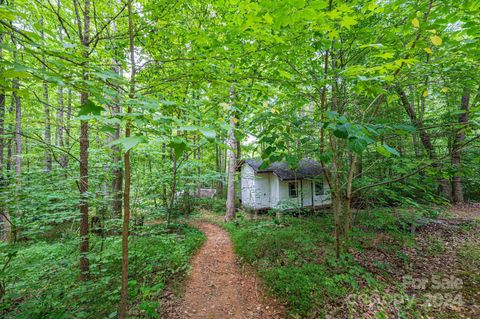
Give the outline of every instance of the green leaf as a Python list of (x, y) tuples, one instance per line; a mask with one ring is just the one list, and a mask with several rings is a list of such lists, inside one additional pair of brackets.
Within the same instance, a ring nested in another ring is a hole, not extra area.
[(346, 130), (342, 129), (337, 129), (333, 131), (333, 134), (337, 137), (342, 139), (346, 139), (348, 136), (348, 132)]
[(216, 137), (216, 133), (215, 130), (208, 128), (197, 126), (191, 125), (187, 125), (189, 126), (182, 126), (177, 129), (180, 131), (198, 131), (208, 139), (213, 139)]
[(109, 144), (109, 146), (117, 145), (121, 144), (123, 148), (126, 152), (137, 145), (142, 142), (146, 142), (146, 137), (141, 135), (135, 135), (137, 136), (132, 136), (123, 138), (116, 140)]
[(169, 147), (173, 148), (176, 158), (179, 158), (185, 151), (188, 147), (188, 145), (186, 141), (184, 139), (180, 138), (176, 138), (169, 143)]
[(206, 128), (200, 128), (199, 131), (208, 139), (214, 139), (216, 137), (216, 133), (215, 130)]
[(376, 147), (376, 151), (380, 154), (386, 157), (390, 157), (391, 155), (391, 153), (382, 145), (377, 145)]
[(103, 110), (104, 112), (104, 109), (102, 107), (98, 106), (93, 102), (89, 99), (87, 99), (87, 100), (84, 104), (80, 106), (79, 115), (79, 116), (86, 115), (91, 115), (89, 114), (96, 115), (100, 115)]
[(396, 156), (397, 156), (401, 155), (393, 148), (384, 143), (383, 145), (379, 145), (376, 147), (376, 151), (380, 154), (386, 157), (390, 157), (392, 154)]
[(347, 28), (349, 31), (351, 26), (357, 24), (357, 20), (354, 17), (350, 16), (344, 16), (341, 22), (340, 23), (341, 26)]
[(386, 144), (383, 144), (384, 148), (390, 153), (396, 156), (400, 156), (400, 153), (399, 155), (398, 151), (391, 147)]
[(299, 161), (297, 157), (292, 155), (287, 155), (286, 158), (286, 160), (290, 167), (296, 167), (298, 165)]
[(268, 13), (266, 13), (263, 17), (266, 23), (270, 25), (273, 23), (273, 19), (271, 15)]
[(416, 128), (414, 126), (405, 124), (398, 124), (393, 126), (395, 129), (408, 132), (415, 132), (416, 130)]
[(368, 145), (366, 140), (358, 138), (348, 139), (348, 147), (353, 151), (359, 155), (361, 155), (363, 151), (367, 148), (367, 144)]
[(105, 125), (100, 128), (100, 130), (101, 132), (112, 133), (112, 134), (116, 132), (116, 128), (115, 128), (111, 126)]
[(259, 167), (260, 170), (267, 168), (269, 165), (270, 164), (269, 161), (263, 161)]

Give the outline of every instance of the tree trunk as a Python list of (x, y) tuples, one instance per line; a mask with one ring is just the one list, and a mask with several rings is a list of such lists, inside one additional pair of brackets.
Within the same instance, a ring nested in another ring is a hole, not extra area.
[[(225, 222), (232, 221), (235, 217), (235, 181), (236, 159), (235, 153), (236, 147), (235, 134), (235, 112), (232, 112), (230, 119), (229, 145), (228, 156), (228, 170), (227, 189), (226, 212), (225, 219), (224, 217)], [(232, 108), (233, 106), (234, 94), (235, 94), (233, 86), (230, 89), (230, 96)]]
[[(89, 214), (88, 191), (88, 181), (89, 139), (88, 132), (89, 126), (88, 121), (82, 120), (80, 122), (80, 176), (79, 184), (80, 198), (79, 207), (81, 216), (80, 227), (80, 280), (84, 281), (88, 278), (89, 270), (89, 261), (87, 255), (89, 251)], [(77, 23), (79, 28), (78, 32), (83, 48), (83, 58), (88, 59), (88, 55), (90, 23), (90, 18), (89, 14), (90, 6), (90, 0), (85, 0), (82, 12), (83, 14), (83, 32), (81, 26), (81, 19), (78, 6), (77, 1), (74, 1)], [(89, 96), (87, 92), (83, 91), (80, 95), (80, 104), (82, 105), (86, 104)], [(88, 81), (87, 64), (82, 72), (83, 72), (83, 80)]]
[(1, 176), (3, 172), (4, 160), (4, 133), (5, 135), (4, 128), (5, 108), (5, 95), (3, 89), (0, 93), (0, 174)]
[[(162, 197), (163, 207), (168, 210), (168, 206), (167, 189), (164, 181), (162, 184)], [(162, 163), (164, 166), (167, 157), (166, 156), (166, 152), (167, 152), (166, 148), (166, 144), (164, 141), (162, 144)]]
[[(66, 120), (64, 124), (64, 128), (65, 138), (64, 146), (68, 151), (70, 147), (70, 133), (71, 129), (70, 128), (71, 113), (72, 107), (71, 109), (72, 101), (72, 92), (70, 88), (68, 91), (67, 103), (67, 107)], [(62, 167), (67, 168), (69, 163), (69, 157), (66, 155), (62, 157)]]
[[(123, 319), (127, 317), (128, 287), (128, 247), (129, 231), (130, 209), (130, 189), (131, 183), (130, 150), (126, 150), (124, 158), (125, 172), (124, 207), (124, 210), (122, 236), (122, 271), (121, 298), (119, 306), (118, 318)], [(135, 60), (134, 39), (132, 3), (132, 0), (128, 0), (127, 6), (128, 8), (128, 22), (129, 38), (130, 60), (131, 75), (130, 76), (130, 83), (129, 98), (134, 100), (135, 94), (135, 81), (136, 69)], [(128, 138), (131, 130), (129, 121), (126, 122), (125, 136)], [(128, 114), (132, 112), (130, 103), (127, 108), (127, 112)]]
[[(440, 165), (433, 145), (430, 137), (424, 128), (423, 121), (417, 117), (415, 111), (412, 106), (409, 102), (407, 97), (404, 91), (400, 87), (396, 87), (396, 91), (400, 98), (402, 104), (412, 124), (417, 130), (421, 141), (429, 157), (432, 162), (432, 167), (436, 170), (437, 174), (441, 173), (440, 170)], [(452, 200), (450, 185), (449, 181), (442, 177), (438, 177), (437, 180), (438, 186), (440, 193), (450, 201)]]
[(465, 139), (465, 130), (468, 123), (468, 117), (470, 94), (469, 90), (466, 88), (464, 88), (460, 106), (460, 112), (458, 119), (459, 127), (455, 136), (452, 149), (451, 160), (454, 170), (454, 174), (452, 180), (452, 188), (453, 202), (457, 204), (464, 202), (464, 198), (462, 181), (461, 174), (461, 150), (458, 149), (459, 147)]
[[(22, 168), (22, 148), (21, 125), (22, 116), (21, 111), (21, 101), (18, 95), (18, 91), (20, 86), (19, 81), (16, 77), (12, 82), (12, 106), (15, 110), (15, 173), (17, 177), (17, 183), (21, 174)], [(18, 50), (14, 49), (13, 54), (13, 58), (16, 63), (17, 61), (17, 51)], [(15, 39), (11, 34), (11, 37), (14, 48), (16, 48), (16, 43)]]
[[(113, 165), (112, 176), (113, 174), (112, 183), (112, 193), (113, 197), (112, 204), (112, 208), (114, 217), (117, 218), (121, 217), (122, 213), (123, 189), (123, 170), (121, 164), (121, 147), (115, 144), (112, 148), (112, 159)], [(113, 140), (119, 140), (121, 133), (121, 128), (119, 124), (116, 124), (115, 129), (113, 136)], [(120, 113), (120, 108), (118, 99), (115, 99), (113, 107), (113, 114), (117, 114)], [(119, 68), (116, 68), (116, 72), (120, 73)]]
[(235, 218), (235, 169), (236, 165), (235, 154), (235, 137), (234, 133), (235, 123), (233, 117), (230, 120), (230, 125), (231, 129), (230, 130), (229, 147), (231, 148), (228, 152), (228, 170), (227, 193), (227, 212), (225, 216), (225, 221), (229, 221)]
[[(44, 142), (49, 146), (51, 143), (51, 126), (50, 115), (49, 98), (48, 83), (45, 79), (42, 82), (43, 93), (43, 97), (44, 101), (43, 101), (45, 117), (44, 138)], [(52, 166), (52, 157), (50, 151), (50, 146), (45, 149), (45, 172), (51, 172)], [(43, 19), (40, 19), (41, 35), (42, 40), (45, 40)], [(45, 57), (42, 58), (43, 63), (42, 65), (42, 69), (45, 73)]]
[(17, 91), (19, 88), (19, 83), (16, 78), (13, 82), (13, 91), (12, 96), (14, 101), (15, 109), (15, 172), (17, 177), (21, 175), (22, 167), (22, 147), (21, 126), (22, 117), (21, 110), (21, 102), (20, 98), (17, 93)]
[[(65, 143), (64, 142), (64, 138), (63, 134), (65, 129), (64, 126), (64, 114), (65, 110), (64, 97), (64, 93), (63, 86), (59, 84), (57, 93), (58, 97), (57, 123), (56, 138), (56, 145), (61, 148), (63, 148)], [(66, 159), (67, 155), (62, 153), (60, 160), (60, 164), (62, 168), (65, 168)], [(58, 28), (59, 37), (60, 41), (63, 41), (63, 37), (61, 25)], [(60, 0), (58, 2), (58, 8), (60, 8), (61, 4)]]
[(350, 163), (349, 164), (349, 172), (347, 178), (346, 190), (343, 205), (344, 229), (344, 233), (345, 243), (348, 248), (349, 242), (349, 233), (352, 221), (351, 209), (352, 189), (353, 182), (355, 170), (355, 166), (357, 158), (357, 156), (351, 152), (349, 152)]
[[(121, 161), (122, 159), (122, 151), (121, 147), (117, 145), (113, 145), (111, 149), (112, 153), (113, 170), (112, 171), (112, 209), (114, 218), (121, 218), (122, 214), (123, 196), (123, 170)], [(112, 112), (112, 116), (121, 113), (120, 101), (119, 97), (121, 93), (120, 83), (116, 83), (117, 87), (116, 86), (117, 96), (113, 99)], [(115, 58), (112, 59), (113, 67), (113, 71), (121, 77), (122, 75), (122, 68), (120, 63)], [(115, 124), (115, 131), (113, 134), (113, 140), (118, 140), (121, 136), (121, 124)], [(115, 35), (117, 32), (117, 26), (115, 20), (112, 23), (112, 30)]]
[[(177, 174), (177, 159), (175, 154), (173, 154), (172, 163), (173, 167), (172, 168), (172, 175), (173, 173), (172, 179), (172, 183), (170, 191), (170, 196), (169, 203), (167, 209), (167, 226), (171, 225), (170, 224), (173, 211), (173, 208), (176, 190)], [(187, 192), (187, 196), (189, 196), (188, 193), (188, 189)]]
[(222, 175), (221, 166), (221, 161), (220, 152), (219, 148), (217, 144), (215, 144), (215, 157), (216, 171), (219, 176), (218, 175), (218, 179), (216, 183), (217, 193), (220, 197), (221, 196), (223, 192), (222, 191), (223, 186), (221, 180), (221, 173)]
[[(200, 194), (201, 182), (201, 150), (200, 145), (197, 145), (197, 173), (196, 184), (197, 192), (198, 196)], [(197, 124), (200, 128), (201, 123), (200, 119), (198, 119), (198, 124)], [(200, 135), (198, 134), (197, 140), (200, 141)]]
[[(5, 161), (6, 163), (6, 169), (9, 173), (12, 169), (12, 165), (14, 161), (13, 156), (12, 136), (6, 139), (7, 157)], [(13, 130), (13, 124), (8, 122), (7, 127), (7, 128), (9, 132)], [(11, 104), (9, 109), (9, 113), (12, 114), (13, 112), (13, 106), (14, 102), (12, 98)]]
[[(5, 92), (4, 88), (0, 88), (0, 176), (1, 176), (3, 172), (4, 160), (4, 136), (5, 132), (4, 130), (5, 108)], [(1, 47), (3, 43), (4, 36), (3, 32), (1, 35), (0, 33), (0, 60), (1, 60), (3, 56)]]
[[(13, 150), (14, 146), (12, 145), (13, 143), (13, 137), (11, 137), (11, 136), (6, 139), (7, 157), (5, 161), (6, 163), (6, 170), (9, 172), (13, 171), (12, 170), (12, 166), (14, 162), (14, 154)], [(13, 94), (12, 92), (10, 103), (8, 110), (9, 115), (10, 113), (10, 118), (13, 117), (15, 110), (15, 99), (13, 98)], [(14, 126), (13, 122), (7, 122), (6, 124), (8, 133), (14, 131)]]

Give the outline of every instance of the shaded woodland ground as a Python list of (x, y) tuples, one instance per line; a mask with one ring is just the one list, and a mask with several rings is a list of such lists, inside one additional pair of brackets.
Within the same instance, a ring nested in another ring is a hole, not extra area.
[[(312, 318), (476, 318), (480, 313), (480, 279), (478, 271), (480, 264), (480, 217), (478, 204), (444, 210), (419, 212), (411, 209), (378, 209), (371, 211), (357, 211), (354, 224), (357, 228), (351, 248), (339, 260), (335, 258), (334, 245), (331, 234), (333, 226), (327, 212), (313, 214), (305, 212), (303, 216), (270, 216), (244, 214), (241, 221), (225, 226), (231, 235), (240, 261), (255, 268), (270, 294), (281, 300), (287, 307), (287, 315)], [(220, 218), (207, 211), (201, 216), (214, 223), (220, 223)]]

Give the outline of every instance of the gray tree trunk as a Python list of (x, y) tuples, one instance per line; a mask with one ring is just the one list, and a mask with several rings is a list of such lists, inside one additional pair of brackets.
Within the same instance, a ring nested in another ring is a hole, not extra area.
[[(71, 114), (72, 108), (71, 109), (72, 101), (72, 92), (70, 88), (68, 91), (67, 99), (67, 103), (66, 118), (63, 125), (63, 130), (65, 134), (64, 142), (64, 146), (68, 151), (70, 148), (70, 130), (71, 132), (70, 125)], [(68, 156), (64, 156), (61, 163), (63, 168), (67, 168), (69, 163), (69, 158)]]
[[(80, 162), (79, 166), (80, 175), (79, 182), (80, 202), (79, 200), (80, 220), (80, 281), (86, 281), (89, 275), (89, 260), (87, 255), (89, 251), (89, 214), (88, 191), (89, 185), (88, 180), (89, 142), (89, 135), (88, 131), (89, 127), (88, 121), (80, 120)], [(80, 13), (79, 3), (74, 1), (75, 12), (78, 28), (78, 35), (83, 47), (82, 55), (85, 59), (89, 59), (89, 44), (90, 22), (90, 0), (85, 0), (83, 9)], [(80, 93), (80, 104), (83, 105), (87, 102), (89, 95), (85, 90)], [(82, 77), (84, 81), (88, 80), (87, 63), (82, 71)], [(82, 17), (83, 19), (83, 29), (82, 26)]]
[(464, 203), (464, 197), (462, 181), (461, 174), (458, 172), (461, 172), (461, 150), (458, 149), (462, 143), (465, 139), (465, 130), (468, 123), (468, 115), (470, 95), (469, 89), (465, 88), (462, 97), (460, 107), (461, 112), (458, 118), (459, 128), (456, 134), (454, 139), (451, 157), (451, 161), (455, 172), (452, 179), (452, 187), (453, 203)]
[(17, 93), (17, 91), (19, 88), (19, 83), (16, 78), (13, 82), (13, 90), (12, 96), (14, 101), (15, 109), (15, 172), (17, 176), (21, 175), (22, 169), (22, 152), (23, 144), (22, 146), (21, 127), (22, 114), (21, 111), (21, 102), (20, 98)]
[(227, 189), (226, 210), (226, 214), (224, 220), (227, 222), (233, 220), (235, 217), (235, 181), (236, 159), (235, 152), (236, 148), (235, 133), (235, 112), (233, 112), (234, 99), (235, 93), (233, 86), (230, 89), (230, 98), (231, 106), (230, 125), (229, 140), (228, 161)]
[[(45, 117), (44, 137), (44, 141), (47, 145), (51, 145), (51, 123), (50, 114), (49, 99), (48, 82), (44, 80), (42, 83), (43, 93), (43, 97), (44, 101), (43, 101)], [(51, 172), (52, 166), (52, 157), (48, 146), (45, 151), (45, 169), (47, 172)], [(43, 19), (40, 19), (41, 35), (42, 40), (45, 40), (45, 37), (43, 29), (44, 28)], [(42, 58), (43, 63), (42, 66), (42, 70), (45, 71), (45, 57)]]
[[(1, 175), (3, 171), (4, 161), (4, 136), (5, 132), (4, 130), (5, 108), (5, 92), (3, 88), (0, 88), (0, 175)], [(2, 52), (1, 45), (3, 44), (4, 34), (0, 34), (0, 61), (2, 58)]]
[[(64, 113), (65, 109), (64, 98), (64, 93), (63, 86), (59, 84), (57, 93), (58, 97), (57, 123), (56, 138), (56, 145), (61, 148), (63, 148), (65, 143), (64, 142), (64, 124), (65, 126), (64, 119)], [(60, 163), (63, 168), (65, 168), (66, 159), (67, 155), (62, 153)], [(62, 29), (59, 25), (58, 29), (60, 42), (63, 38)], [(58, 1), (58, 6), (60, 9), (60, 1)]]

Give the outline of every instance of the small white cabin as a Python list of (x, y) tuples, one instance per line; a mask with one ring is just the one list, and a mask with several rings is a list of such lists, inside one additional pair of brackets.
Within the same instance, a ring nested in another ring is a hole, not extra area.
[(240, 195), (242, 206), (249, 209), (260, 210), (273, 208), (278, 209), (288, 209), (304, 207), (315, 207), (331, 204), (331, 198), (328, 185), (324, 180), (323, 175), (323, 168), (318, 162), (304, 159), (300, 161), (297, 169), (290, 169), (287, 163), (281, 162), (272, 163), (268, 167), (260, 169), (262, 162), (253, 160), (244, 160), (240, 162), (239, 168), (241, 176), (240, 181), (240, 187), (241, 191)]

